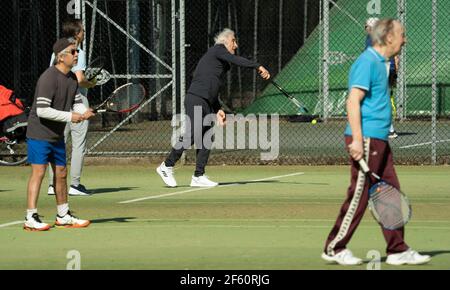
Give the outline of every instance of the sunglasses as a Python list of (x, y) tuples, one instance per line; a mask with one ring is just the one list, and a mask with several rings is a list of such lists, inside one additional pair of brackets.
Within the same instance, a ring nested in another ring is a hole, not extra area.
[(72, 49), (69, 51), (65, 50), (64, 53), (70, 53), (71, 55), (75, 55), (77, 53), (78, 54), (79, 53), (79, 49)]

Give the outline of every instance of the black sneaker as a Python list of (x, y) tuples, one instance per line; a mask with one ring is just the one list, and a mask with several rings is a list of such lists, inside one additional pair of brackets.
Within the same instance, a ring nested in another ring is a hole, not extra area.
[(69, 190), (68, 194), (72, 196), (89, 196), (90, 194), (88, 190), (86, 189), (84, 185), (80, 184), (77, 186), (71, 185)]

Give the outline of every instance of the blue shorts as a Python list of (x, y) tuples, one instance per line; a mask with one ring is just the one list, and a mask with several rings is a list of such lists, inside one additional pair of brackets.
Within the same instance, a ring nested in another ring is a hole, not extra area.
[(40, 140), (31, 139), (27, 139), (28, 162), (31, 164), (39, 164), (44, 165), (50, 163), (52, 163), (58, 166), (66, 166), (66, 151), (65, 144), (64, 140), (56, 142), (51, 142)]

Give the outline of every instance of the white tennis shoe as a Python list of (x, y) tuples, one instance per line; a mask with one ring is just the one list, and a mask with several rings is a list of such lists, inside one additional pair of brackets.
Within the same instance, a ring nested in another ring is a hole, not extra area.
[(87, 220), (80, 219), (72, 215), (70, 211), (68, 211), (66, 215), (62, 217), (58, 215), (56, 216), (55, 227), (62, 228), (84, 228), (89, 226), (91, 222)]
[(325, 253), (323, 253), (321, 257), (327, 262), (336, 263), (341, 265), (348, 266), (358, 265), (362, 264), (362, 259), (355, 257), (351, 251), (347, 249), (345, 249), (333, 256), (330, 256)]
[(216, 182), (211, 181), (206, 175), (203, 175), (198, 177), (192, 176), (192, 178), (190, 186), (193, 187), (214, 187), (218, 185), (218, 183)]
[(176, 187), (177, 185), (177, 183), (174, 177), (174, 172), (173, 167), (166, 167), (164, 162), (162, 162), (160, 166), (156, 169), (157, 172), (160, 176), (164, 182), (168, 187)]
[(428, 255), (422, 255), (415, 251), (411, 249), (408, 249), (407, 251), (400, 253), (388, 255), (387, 259), (386, 260), (386, 264), (393, 265), (405, 265), (403, 264), (412, 265), (418, 265), (427, 263), (431, 261), (431, 257)]
[(31, 218), (26, 218), (23, 226), (24, 230), (31, 231), (46, 231), (50, 229), (50, 225), (42, 222), (40, 219), (39, 215), (36, 213), (34, 213)]

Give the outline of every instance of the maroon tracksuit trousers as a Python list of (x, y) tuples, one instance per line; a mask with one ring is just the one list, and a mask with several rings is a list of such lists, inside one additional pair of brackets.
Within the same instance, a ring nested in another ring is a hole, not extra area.
[[(336, 254), (345, 249), (364, 215), (368, 202), (369, 179), (359, 168), (359, 163), (351, 159), (351, 183), (347, 193), (347, 197), (340, 211), (335, 224), (330, 233), (327, 239), (325, 247), (325, 253), (331, 256)], [(388, 142), (378, 139), (368, 138), (364, 140), (364, 157), (370, 169), (384, 180), (397, 188), (401, 188), (394, 168), (392, 152)], [(404, 227), (396, 230), (388, 230), (381, 228), (387, 244), (386, 254), (392, 254), (405, 251), (409, 248), (404, 241)], [(346, 136), (345, 141), (347, 147), (352, 141), (352, 137)]]

